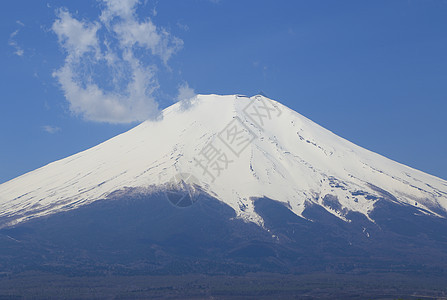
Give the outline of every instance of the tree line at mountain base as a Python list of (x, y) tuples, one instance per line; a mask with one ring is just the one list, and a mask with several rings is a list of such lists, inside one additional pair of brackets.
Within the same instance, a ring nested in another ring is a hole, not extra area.
[(194, 274), (187, 274), (178, 276), (70, 276), (40, 272), (27, 272), (13, 275), (5, 275), (0, 278), (0, 299), (47, 299), (51, 298), (66, 299), (147, 299), (151, 298), (194, 299), (310, 299), (318, 298), (325, 299), (447, 299), (446, 281), (438, 278), (415, 276), (411, 274), (386, 273), (357, 275), (329, 273), (330, 272), (297, 275), (270, 273), (253, 273), (242, 276), (226, 276), (222, 275), (214, 276)]

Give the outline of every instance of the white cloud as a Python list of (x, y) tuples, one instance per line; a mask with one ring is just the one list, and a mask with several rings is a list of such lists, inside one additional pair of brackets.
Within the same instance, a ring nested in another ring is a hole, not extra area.
[(85, 53), (94, 50), (95, 52), (99, 51), (99, 42), (97, 36), (97, 32), (101, 25), (97, 23), (90, 23), (79, 21), (73, 18), (69, 12), (61, 9), (57, 12), (58, 18), (52, 25), (52, 29), (57, 35), (60, 43), (65, 49), (69, 55), (73, 59), (81, 57)]
[(178, 28), (179, 28), (184, 31), (189, 31), (189, 26), (180, 22), (177, 22), (177, 24)]
[[(24, 55), (24, 51), (18, 44), (15, 38), (18, 34), (20, 30), (18, 29), (16, 30), (10, 34), (10, 39), (9, 37), (8, 45), (14, 48), (15, 50), (13, 53), (18, 56), (22, 56)], [(22, 22), (21, 24), (18, 25), (24, 26)], [(18, 22), (20, 22), (19, 20)]]
[(42, 126), (42, 129), (46, 132), (50, 134), (54, 134), (62, 130), (60, 129), (62, 128), (55, 126), (47, 125), (43, 125), (45, 126)]
[(192, 102), (192, 101), (196, 96), (194, 89), (192, 89), (186, 82), (179, 86), (178, 91), (177, 99), (181, 104), (181, 108), (183, 109), (187, 109), (191, 106)]
[(13, 53), (16, 54), (17, 56), (21, 56), (20, 57), (24, 55), (24, 50), (19, 47), (17, 47), (16, 51)]
[(158, 27), (152, 22), (150, 18), (140, 21), (136, 15), (136, 6), (141, 1), (135, 0), (104, 0), (106, 7), (102, 12), (100, 18), (104, 25), (115, 34), (121, 46), (128, 49), (137, 46), (147, 50), (151, 50), (152, 54), (160, 57), (165, 62), (176, 52), (183, 46), (183, 41), (176, 37), (172, 36), (165, 29)]
[(17, 30), (16, 30), (10, 34), (10, 38), (14, 38), (19, 32), (18, 28)]
[(115, 17), (119, 17), (125, 20), (131, 20), (135, 18), (136, 5), (139, 4), (139, 0), (104, 0), (106, 7), (102, 12), (100, 18), (104, 23), (108, 23)]
[(58, 81), (73, 113), (91, 121), (114, 123), (126, 123), (154, 118), (158, 115), (159, 109), (154, 94), (159, 88), (157, 77), (157, 68), (155, 63), (157, 59), (166, 66), (170, 57), (182, 47), (183, 41), (170, 35), (170, 33), (154, 24), (150, 18), (140, 21), (136, 13), (136, 6), (139, 0), (103, 0), (104, 7), (98, 19), (92, 22), (76, 19), (67, 10), (57, 10), (57, 20), (53, 23), (52, 29), (57, 35), (60, 44), (66, 52), (65, 64), (52, 74)]
[[(183, 40), (171, 36), (166, 30), (158, 28), (149, 18), (140, 23), (135, 14), (135, 5), (140, 2), (136, 0), (106, 0), (107, 7), (102, 13), (100, 18), (104, 24), (110, 28), (116, 34), (119, 41), (122, 46), (128, 48), (138, 46), (151, 51), (153, 55), (159, 56), (165, 64), (172, 55), (180, 49), (183, 45)], [(111, 25), (112, 24), (115, 18), (115, 23)]]

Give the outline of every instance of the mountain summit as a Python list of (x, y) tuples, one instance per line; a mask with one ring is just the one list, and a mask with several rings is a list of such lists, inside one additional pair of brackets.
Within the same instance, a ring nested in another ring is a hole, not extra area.
[[(252, 97), (239, 96), (200, 95), (189, 101), (175, 104), (164, 110), (157, 120), (148, 121), (95, 147), (55, 162), (0, 185), (0, 267), (3, 272), (41, 271), (46, 274), (137, 275), (221, 274), (234, 275), (261, 272), (287, 273), (368, 274), (399, 273), (413, 282), (413, 274), (431, 275), (443, 288), (447, 274), (447, 182), (390, 160), (357, 146), (325, 129), (277, 102), (260, 95)], [(370, 274), (360, 277), (365, 284), (371, 283)]]
[(332, 133), (294, 111), (275, 101), (260, 95), (249, 97), (237, 95), (198, 95), (187, 104), (177, 103), (165, 109), (157, 120), (147, 121), (126, 132), (87, 150), (50, 164), (0, 185), (0, 226), (9, 226), (31, 219), (77, 208), (128, 190), (146, 193), (172, 188), (184, 189), (186, 185), (216, 198), (231, 207), (239, 218), (263, 226), (265, 221), (255, 210), (254, 199), (265, 197), (280, 202), (296, 215), (305, 218), (303, 213), (309, 206), (318, 205), (331, 214), (345, 221), (350, 221), (349, 213), (360, 213), (373, 222), (372, 214), (378, 201), (384, 200), (403, 206), (413, 206), (418, 213), (440, 217), (447, 217), (447, 181), (427, 174), (398, 163), (360, 147)]

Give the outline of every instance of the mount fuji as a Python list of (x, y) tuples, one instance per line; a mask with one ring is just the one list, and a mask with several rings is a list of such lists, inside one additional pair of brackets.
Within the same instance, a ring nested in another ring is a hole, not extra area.
[(99, 271), (162, 273), (240, 273), (260, 271), (295, 272), (310, 270), (333, 270), (349, 272), (394, 270), (405, 272), (422, 270), (444, 276), (447, 265), (447, 181), (403, 165), (360, 147), (338, 136), (278, 102), (259, 95), (252, 97), (237, 95), (199, 95), (189, 101), (177, 103), (163, 110), (157, 120), (149, 120), (124, 133), (87, 150), (50, 164), (0, 185), (0, 241), (4, 246), (0, 252), (0, 265), (5, 269), (65, 269), (89, 272)]

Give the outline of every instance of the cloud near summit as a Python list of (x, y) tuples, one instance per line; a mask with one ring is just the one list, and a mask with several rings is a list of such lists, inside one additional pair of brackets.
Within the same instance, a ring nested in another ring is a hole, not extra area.
[(140, 2), (136, 0), (105, 0), (100, 2), (102, 9), (100, 15), (93, 21), (76, 18), (66, 9), (60, 9), (56, 11), (57, 17), (52, 26), (53, 32), (57, 35), (59, 43), (66, 55), (63, 66), (56, 70), (53, 75), (59, 83), (69, 104), (70, 111), (90, 121), (113, 123), (127, 123), (154, 118), (158, 115), (159, 109), (154, 94), (159, 88), (157, 77), (157, 62), (166, 68), (169, 58), (183, 47), (183, 41), (152, 22), (150, 18), (140, 19), (135, 11)]

